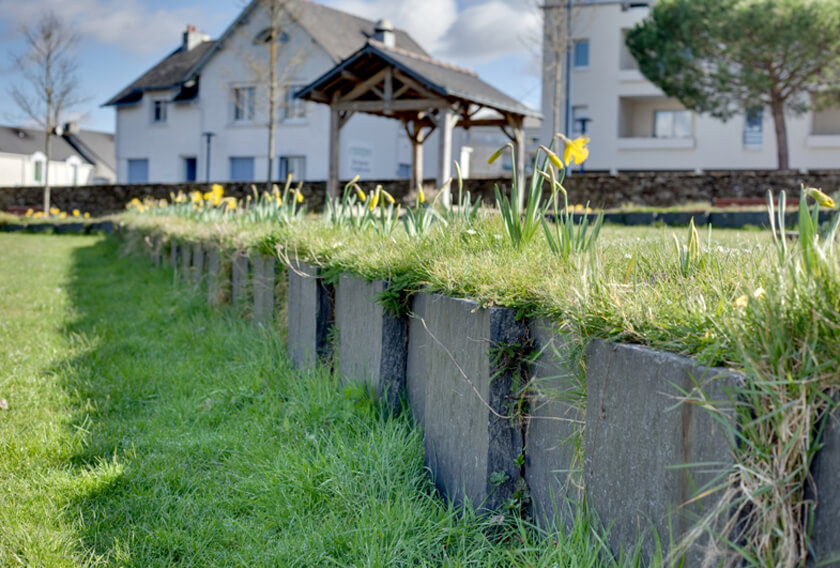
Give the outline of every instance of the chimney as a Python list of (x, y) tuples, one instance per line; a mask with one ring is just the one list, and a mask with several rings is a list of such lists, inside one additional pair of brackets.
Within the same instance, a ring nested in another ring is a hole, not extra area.
[(209, 41), (209, 36), (205, 34), (197, 32), (197, 27), (190, 25), (188, 25), (183, 35), (182, 51), (189, 51), (205, 41)]
[(375, 25), (373, 39), (374, 39), (382, 43), (387, 47), (395, 47), (395, 37), (393, 25), (386, 19), (380, 19)]

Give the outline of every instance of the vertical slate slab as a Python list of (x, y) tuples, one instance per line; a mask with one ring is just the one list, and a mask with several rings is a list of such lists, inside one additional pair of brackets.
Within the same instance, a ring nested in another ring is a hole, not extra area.
[(233, 304), (241, 305), (247, 301), (248, 293), (248, 287), (249, 259), (246, 251), (234, 251), (231, 261), (231, 300)]
[(227, 301), (230, 290), (230, 265), (225, 260), (217, 247), (209, 247), (207, 254), (207, 273), (208, 289), (208, 303), (212, 306), (218, 306)]
[(330, 356), (328, 337), (332, 316), (331, 290), (319, 276), (320, 272), (319, 268), (302, 262), (293, 261), (288, 270), (287, 338), (289, 355), (294, 366), (300, 369), (310, 369), (315, 367), (319, 360), (325, 360)]
[(181, 278), (184, 283), (188, 283), (190, 281), (192, 261), (192, 245), (187, 242), (181, 242), (179, 246), (179, 251), (181, 264), (180, 268), (181, 272)]
[(152, 237), (152, 246), (153, 248), (152, 252), (153, 262), (156, 267), (161, 267), (163, 262), (163, 254), (164, 240), (162, 236), (157, 235)]
[(275, 259), (271, 256), (257, 254), (252, 258), (253, 274), (252, 280), (254, 305), (253, 312), (253, 319), (254, 325), (268, 327), (272, 325), (274, 316)]
[(814, 521), (811, 537), (811, 545), (814, 556), (811, 565), (818, 565), (833, 568), (840, 568), (840, 408), (836, 408), (832, 414), (826, 417), (822, 440), (823, 446), (816, 455), (812, 464), (812, 476), (817, 490), (816, 499), (817, 505), (814, 511)]
[[(706, 368), (690, 359), (633, 345), (611, 344), (595, 339), (587, 349), (587, 392), (584, 471), (587, 501), (605, 526), (612, 525), (608, 540), (615, 553), (622, 546), (633, 546), (640, 532), (649, 537), (651, 524), (658, 533), (666, 550), (671, 533), (675, 544), (691, 529), (704, 507), (708, 508), (719, 496), (715, 494), (689, 506), (678, 509), (715, 480), (716, 473), (733, 463), (731, 450), (735, 443), (727, 430), (712, 417), (709, 411), (690, 403), (679, 403), (679, 398), (699, 384), (709, 401), (716, 401), (724, 413), (732, 410), (728, 395), (741, 381), (741, 376), (724, 369)], [(689, 551), (688, 566), (699, 565), (702, 551), (699, 546)], [(655, 549), (652, 539), (645, 538), (643, 553), (649, 558)], [(705, 464), (699, 467), (678, 468), (689, 464)]]
[(422, 426), (425, 414), (426, 387), (427, 377), (427, 358), (432, 356), (426, 352), (435, 347), (425, 328), (425, 322), (429, 319), (431, 295), (420, 293), (413, 296), (408, 325), (408, 340), (406, 360), (406, 375), (405, 382), (406, 396), (413, 415), (416, 422)]
[(339, 334), (339, 346), (338, 367), (343, 383), (359, 380), (367, 384), (378, 397), (383, 398), (388, 408), (395, 410), (399, 407), (405, 384), (407, 323), (405, 318), (391, 316), (377, 301), (377, 297), (387, 289), (388, 283), (379, 279), (369, 283), (363, 279), (342, 274), (336, 293), (335, 308), (335, 319)]
[(537, 319), (528, 324), (538, 355), (530, 370), (535, 393), (530, 402), (530, 418), (527, 429), (525, 453), (526, 457), (525, 477), (530, 491), (534, 519), (546, 528), (554, 526), (567, 530), (571, 529), (573, 518), (573, 503), (583, 503), (582, 488), (583, 484), (580, 445), (583, 440), (584, 423), (585, 419), (583, 386), (578, 384), (571, 342), (567, 334), (561, 333), (549, 320)]
[(204, 246), (200, 243), (194, 243), (192, 246), (192, 258), (190, 278), (194, 284), (200, 284), (203, 278), (206, 267), (206, 255)]
[(169, 248), (170, 253), (169, 256), (169, 265), (172, 270), (177, 271), (179, 267), (179, 249), (180, 247), (178, 242), (170, 239), (169, 243), (170, 247)]
[[(491, 345), (521, 343), (525, 335), (525, 324), (516, 321), (514, 311), (503, 308), (480, 308), (476, 302), (433, 294), (425, 300), (422, 331), (424, 348), (419, 352), (412, 345), (412, 383), (420, 376), (425, 377), (423, 413), (425, 456), (437, 486), (447, 497), (461, 503), (468, 499), (474, 506), (497, 510), (512, 493), (521, 473), (514, 460), (522, 453), (522, 430), (518, 420), (510, 418), (512, 412), (510, 396), (513, 378), (509, 372), (497, 373), (493, 368)], [(508, 479), (497, 486), (490, 479), (502, 474)], [(411, 328), (410, 344), (417, 340), (413, 332), (419, 328), (415, 325)]]

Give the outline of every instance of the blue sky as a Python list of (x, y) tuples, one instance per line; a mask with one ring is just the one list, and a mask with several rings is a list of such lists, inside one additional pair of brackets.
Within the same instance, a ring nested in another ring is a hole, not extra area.
[[(18, 29), (22, 24), (36, 20), (43, 11), (52, 10), (83, 37), (78, 47), (80, 90), (87, 102), (71, 110), (69, 118), (80, 119), (84, 128), (107, 131), (114, 130), (114, 109), (99, 106), (178, 46), (182, 30), (190, 23), (214, 38), (219, 36), (245, 4), (242, 0), (0, 0), (0, 124), (27, 124), (7, 94), (11, 84), (21, 80), (13, 71), (12, 55), (24, 50)], [(406, 29), (435, 57), (475, 70), (481, 77), (510, 95), (538, 109), (540, 96), (539, 62), (538, 58), (540, 25), (536, 0), (312, 0), (372, 19), (387, 17), (397, 26)]]

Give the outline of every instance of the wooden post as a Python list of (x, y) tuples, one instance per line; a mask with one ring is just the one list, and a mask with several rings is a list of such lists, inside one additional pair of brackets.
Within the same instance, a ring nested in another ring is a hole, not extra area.
[(417, 190), (423, 187), (423, 141), (422, 134), (420, 134), (415, 138), (410, 138), (412, 146), (412, 164), (410, 180), (411, 185), (410, 190)]
[(439, 160), (437, 182), (437, 187), (445, 193), (440, 197), (447, 206), (450, 202), (449, 186), (443, 187), (451, 175), (452, 128), (454, 123), (452, 109), (447, 106), (440, 109), (437, 121), (437, 127), (440, 133), (439, 142)]
[(329, 173), (327, 183), (327, 194), (330, 198), (337, 197), (338, 193), (339, 163), (339, 142), (340, 124), (341, 120), (338, 109), (334, 106), (330, 106), (330, 111), (329, 157)]
[(526, 191), (525, 174), (525, 137), (523, 123), (525, 119), (520, 119), (514, 129), (514, 141), (516, 156), (516, 170), (517, 182), (520, 188), (519, 195), (519, 210), (522, 211)]

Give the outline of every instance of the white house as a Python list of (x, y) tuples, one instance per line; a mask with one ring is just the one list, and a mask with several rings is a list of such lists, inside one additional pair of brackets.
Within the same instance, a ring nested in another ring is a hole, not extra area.
[[(265, 65), (265, 48), (259, 44), (270, 31), (266, 3), (253, 0), (216, 41), (188, 26), (180, 46), (156, 65), (106, 103), (116, 108), (116, 149), (119, 182), (249, 181), (266, 179), (268, 164), (268, 112), (266, 83), (258, 81), (253, 62)], [(310, 1), (294, 0), (288, 3), (290, 16), (281, 34), (278, 67), (283, 86), (282, 101), (278, 112), (272, 178), (281, 179), (293, 172), (298, 179), (323, 180), (328, 178), (330, 107), (294, 98), (295, 92), (358, 51), (375, 35), (375, 23)], [(353, 116), (341, 130), (339, 178), (348, 179), (358, 174), (364, 179), (409, 178), (413, 148), (400, 121), (361, 113)], [(430, 59), (429, 55), (404, 31), (394, 30), (396, 48)], [(438, 157), (430, 151), (424, 161), (424, 177), (435, 177)], [(452, 147), (452, 159), (462, 159), (461, 144)], [(437, 148), (434, 132), (426, 144)]]
[[(56, 186), (69, 186), (112, 183), (116, 180), (114, 158), (114, 138), (112, 134), (79, 129), (75, 123), (69, 123), (63, 127), (61, 135), (53, 135), (49, 168), (49, 184)], [(46, 179), (45, 131), (36, 129), (0, 126), (0, 186), (33, 186), (44, 185)]]
[[(667, 97), (639, 72), (637, 64), (624, 43), (625, 33), (649, 14), (651, 2), (629, 2), (594, 0), (575, 0), (572, 21), (570, 132), (580, 134), (583, 124), (590, 139), (591, 158), (586, 164), (589, 170), (678, 170), (775, 169), (777, 164), (776, 144), (772, 117), (768, 109), (759, 109), (747, 116), (737, 116), (725, 122), (686, 110), (677, 100)], [(788, 139), (791, 167), (795, 169), (830, 169), (840, 167), (840, 106), (824, 111), (787, 117)], [(542, 109), (544, 118), (543, 137), (550, 137), (554, 122), (555, 94), (560, 98), (559, 128), (565, 131), (565, 80), (555, 92), (553, 51), (550, 47), (550, 24), (557, 19), (546, 16), (545, 21)], [(549, 0), (544, 10), (566, 10), (567, 0)], [(564, 64), (561, 79), (566, 76)]]

